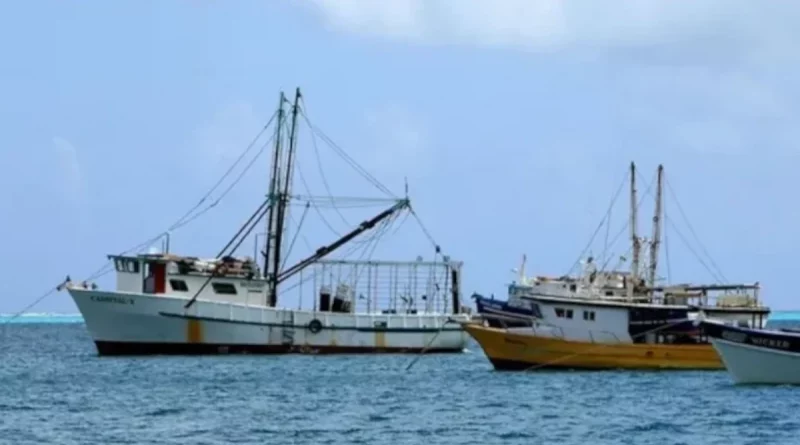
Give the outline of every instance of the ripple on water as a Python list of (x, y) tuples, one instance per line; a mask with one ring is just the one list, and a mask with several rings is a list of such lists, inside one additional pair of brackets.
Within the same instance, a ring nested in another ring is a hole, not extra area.
[(800, 400), (794, 387), (736, 387), (725, 372), (690, 372), (672, 373), (578, 372), (494, 373), (482, 353), (422, 357), (410, 371), (404, 371), (411, 356), (310, 357), (306, 356), (264, 357), (260, 356), (97, 358), (83, 325), (21, 325), (8, 328), (0, 349), (0, 443), (27, 444), (126, 443), (130, 444), (329, 443), (455, 444), (476, 443), (530, 444), (535, 443), (584, 444), (794, 444), (800, 430), (800, 419), (792, 415), (800, 410)]

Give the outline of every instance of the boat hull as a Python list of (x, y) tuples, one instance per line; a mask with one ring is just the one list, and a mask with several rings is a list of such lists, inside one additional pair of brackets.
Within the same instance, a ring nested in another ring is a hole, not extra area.
[(582, 369), (591, 370), (618, 369), (642, 370), (723, 370), (723, 364), (712, 345), (680, 345), (601, 343), (582, 342), (537, 335), (531, 330), (524, 332), (499, 329), (469, 323), (464, 325), (464, 329), (472, 336), (481, 347), (496, 370), (513, 371), (544, 369)]
[(183, 308), (188, 299), (167, 295), (154, 295), (103, 291), (73, 288), (69, 290), (82, 315), (99, 355), (178, 355), (243, 353), (258, 354), (303, 353), (374, 353), (431, 352), (462, 352), (466, 346), (468, 336), (457, 323), (449, 319), (464, 320), (466, 315), (452, 316), (447, 314), (359, 314), (304, 311), (198, 300), (188, 309)]
[(800, 354), (783, 352), (719, 339), (712, 339), (712, 343), (718, 352), (734, 382), (738, 384), (789, 384), (796, 385), (800, 384)]
[(735, 383), (740, 384), (800, 384), (800, 333), (791, 332), (761, 329), (752, 329), (727, 325), (715, 322), (703, 321), (701, 325), (704, 332), (709, 337)]

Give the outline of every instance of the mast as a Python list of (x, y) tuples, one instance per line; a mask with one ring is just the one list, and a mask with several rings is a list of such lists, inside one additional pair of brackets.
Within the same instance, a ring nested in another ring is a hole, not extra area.
[(270, 185), (268, 197), (270, 204), (269, 216), (267, 222), (267, 234), (265, 242), (263, 276), (268, 280), (267, 293), (267, 306), (272, 301), (273, 291), (272, 286), (273, 280), (270, 272), (279, 261), (275, 256), (272, 248), (275, 243), (277, 226), (276, 200), (278, 197), (278, 188), (280, 184), (281, 140), (281, 130), (284, 119), (284, 113), (283, 106), (285, 99), (283, 92), (281, 92), (279, 98), (279, 107), (276, 127), (275, 146), (273, 153), (272, 167)]
[(634, 162), (631, 162), (630, 167), (630, 221), (632, 249), (631, 275), (627, 290), (628, 297), (632, 299), (634, 288), (638, 282), (639, 270), (639, 261), (640, 249), (639, 240), (637, 236), (637, 209), (636, 183), (635, 179), (636, 171)]
[[(286, 208), (288, 203), (293, 167), (293, 163), (296, 146), (296, 126), (299, 100), (301, 96), (299, 88), (297, 88), (294, 103), (292, 109), (292, 121), (289, 138), (289, 147), (286, 159), (286, 168), (284, 172), (284, 178), (283, 190), (278, 193), (277, 200), (275, 237), (274, 244), (274, 261), (272, 264), (272, 272), (270, 275), (269, 297), (268, 306), (273, 308), (277, 303), (277, 287), (279, 283), (279, 278), (281, 259), (281, 249), (283, 242), (283, 237), (285, 228)], [(280, 188), (280, 183), (276, 185)]]
[(653, 218), (653, 232), (650, 250), (650, 266), (648, 284), (651, 288), (655, 286), (656, 275), (658, 256), (658, 252), (660, 241), (662, 205), (662, 193), (663, 171), (663, 165), (659, 164), (657, 172), (657, 189), (655, 205), (655, 210)]

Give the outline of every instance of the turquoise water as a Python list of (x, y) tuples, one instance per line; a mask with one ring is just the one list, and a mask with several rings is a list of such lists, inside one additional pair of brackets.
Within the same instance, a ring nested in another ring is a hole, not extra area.
[(0, 332), (0, 444), (278, 444), (541, 444), (759, 444), (794, 444), (800, 436), (800, 388), (734, 386), (726, 372), (552, 372), (506, 373), (494, 371), (477, 345), (465, 354), (423, 356), (410, 371), (404, 370), (413, 357), (401, 355), (363, 356), (241, 356), (98, 358), (83, 323), (55, 323), (21, 322), (7, 325)]
[(27, 314), (18, 315), (6, 314), (0, 314), (0, 324), (11, 323), (19, 324), (26, 323), (83, 323), (83, 317), (79, 314), (66, 314), (44, 313), (29, 313)]

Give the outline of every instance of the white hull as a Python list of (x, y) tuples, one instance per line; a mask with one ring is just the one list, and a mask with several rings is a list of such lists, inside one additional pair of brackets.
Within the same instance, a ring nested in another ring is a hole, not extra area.
[(800, 354), (769, 349), (747, 344), (737, 343), (713, 337), (711, 341), (733, 379), (736, 383), (743, 384), (800, 384)]
[[(198, 299), (187, 309), (183, 308), (188, 299), (183, 296), (101, 291), (70, 287), (69, 292), (82, 314), (88, 329), (101, 355), (136, 354), (183, 354), (206, 353), (278, 353), (301, 352), (335, 353), (428, 351), (433, 352), (459, 352), (466, 347), (468, 336), (455, 321), (467, 321), (468, 315), (432, 314), (390, 314), (318, 312), (203, 300)], [(318, 320), (323, 329), (316, 331), (311, 320)]]

